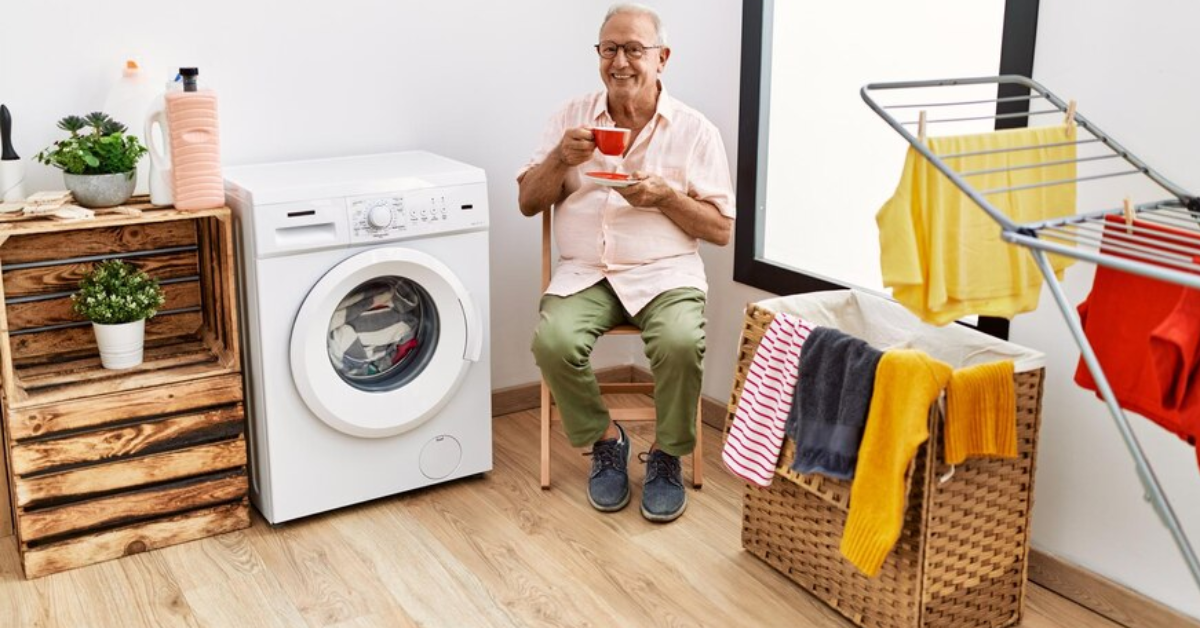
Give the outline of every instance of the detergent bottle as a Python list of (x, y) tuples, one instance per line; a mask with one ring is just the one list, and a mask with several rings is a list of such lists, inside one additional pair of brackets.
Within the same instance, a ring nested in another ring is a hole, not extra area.
[(165, 94), (165, 101), (173, 199), (175, 208), (182, 210), (196, 210), (218, 208), (224, 206), (224, 184), (221, 172), (219, 132), (216, 94), (211, 90), (198, 90), (196, 80), (199, 73), (196, 68), (180, 68), (185, 90)]
[(174, 79), (166, 83), (164, 91), (156, 97), (145, 116), (144, 125), (144, 142), (148, 149), (149, 165), (148, 173), (150, 198), (151, 204), (161, 207), (173, 205), (172, 182), (168, 125), (166, 113), (166, 94), (182, 90), (182, 78), (177, 74)]
[[(144, 118), (147, 110), (155, 96), (155, 89), (147, 75), (135, 60), (130, 59), (126, 61), (121, 77), (110, 88), (105, 99), (102, 111), (110, 115), (113, 119), (127, 127), (126, 134), (136, 134), (138, 126)], [(139, 161), (137, 168), (137, 182), (134, 193), (138, 195), (146, 194), (148, 189), (147, 161)], [(142, 137), (143, 143), (147, 143), (147, 138)]]

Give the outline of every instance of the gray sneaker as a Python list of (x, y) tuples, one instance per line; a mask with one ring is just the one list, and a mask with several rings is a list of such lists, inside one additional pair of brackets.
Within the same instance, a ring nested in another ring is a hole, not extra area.
[(639, 455), (639, 460), (646, 464), (641, 510), (643, 516), (650, 521), (661, 522), (673, 521), (684, 512), (687, 502), (687, 495), (683, 485), (680, 459), (658, 449)]
[(619, 438), (602, 440), (594, 444), (592, 451), (583, 454), (592, 456), (592, 467), (588, 484), (588, 500), (594, 508), (603, 512), (612, 512), (620, 510), (628, 504), (631, 493), (629, 485), (627, 468), (631, 453), (630, 442), (624, 430), (614, 422), (620, 434)]

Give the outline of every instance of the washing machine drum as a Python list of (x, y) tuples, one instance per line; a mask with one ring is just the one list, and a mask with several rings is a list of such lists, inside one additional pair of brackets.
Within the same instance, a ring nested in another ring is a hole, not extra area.
[(370, 250), (351, 257), (331, 269), (313, 286), (301, 307), (292, 330), (290, 356), (294, 381), (303, 400), (319, 418), (337, 431), (361, 437), (385, 437), (413, 429), (436, 414), (457, 390), (471, 363), (479, 359), (483, 338), (477, 309), (461, 282), (444, 264), (427, 254), (407, 249), (391, 247)]

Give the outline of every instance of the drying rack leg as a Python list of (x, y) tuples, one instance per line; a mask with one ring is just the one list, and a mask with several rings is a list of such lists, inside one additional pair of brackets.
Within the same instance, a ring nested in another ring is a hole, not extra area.
[(1119, 405), (1094, 352), (1082, 328), (1081, 322), (1074, 307), (1069, 302), (1053, 271), (1045, 251), (1038, 249), (1030, 249), (1081, 352), (1081, 356), (1092, 375), (1097, 387), (1135, 463), (1138, 475), (1146, 492), (1145, 499), (1152, 504), (1163, 523), (1171, 533), (1196, 583), (1200, 587), (1200, 563), (1152, 469), (1123, 411)]

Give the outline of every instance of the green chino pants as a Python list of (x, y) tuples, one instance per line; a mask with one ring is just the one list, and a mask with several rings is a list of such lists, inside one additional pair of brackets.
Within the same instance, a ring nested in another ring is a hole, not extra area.
[(561, 411), (564, 429), (573, 447), (589, 446), (602, 438), (611, 421), (609, 413), (601, 398), (599, 386), (589, 358), (598, 337), (615, 325), (629, 323), (639, 328), (655, 381), (656, 435), (658, 447), (671, 455), (682, 456), (691, 453), (695, 445), (695, 421), (702, 380), (705, 347), (704, 292), (694, 288), (673, 289), (659, 295), (634, 316), (626, 312), (606, 279), (576, 294), (565, 297), (543, 295), (540, 305), (540, 320), (535, 333), (532, 348), (536, 361)]

